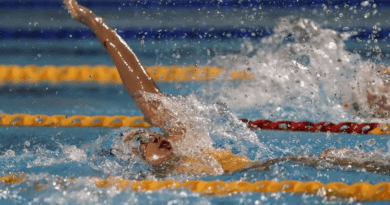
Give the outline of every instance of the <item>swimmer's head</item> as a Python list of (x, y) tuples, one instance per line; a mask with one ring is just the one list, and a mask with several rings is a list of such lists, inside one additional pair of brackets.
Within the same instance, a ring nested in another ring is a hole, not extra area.
[(137, 130), (129, 133), (124, 140), (124, 142), (131, 141), (139, 142), (139, 146), (138, 149), (134, 149), (132, 152), (144, 160), (148, 163), (153, 165), (157, 165), (165, 162), (169, 160), (173, 155), (173, 149), (171, 144), (162, 134), (149, 131), (145, 130)]
[(365, 68), (359, 71), (357, 77), (356, 76), (357, 81), (355, 84), (351, 84), (352, 86), (352, 90), (343, 93), (344, 97), (344, 107), (349, 111), (350, 111), (358, 116), (368, 118), (390, 118), (390, 69), (384, 67), (379, 65), (373, 65)]

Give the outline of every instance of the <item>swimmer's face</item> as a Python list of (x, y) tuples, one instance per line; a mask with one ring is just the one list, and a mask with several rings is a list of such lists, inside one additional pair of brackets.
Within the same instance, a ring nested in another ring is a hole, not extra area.
[(134, 140), (136, 140), (140, 142), (139, 149), (137, 154), (141, 157), (147, 162), (153, 165), (157, 165), (162, 163), (171, 158), (173, 154), (173, 152), (171, 144), (168, 140), (166, 140), (162, 134), (158, 133), (150, 132), (151, 131), (141, 130), (143, 131), (138, 131), (133, 135), (134, 137), (133, 141)]

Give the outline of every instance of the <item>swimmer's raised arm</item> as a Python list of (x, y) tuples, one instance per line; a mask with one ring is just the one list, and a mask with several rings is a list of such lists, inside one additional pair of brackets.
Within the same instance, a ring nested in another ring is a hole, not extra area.
[(177, 127), (167, 126), (167, 121), (171, 120), (176, 117), (171, 113), (163, 108), (161, 102), (157, 101), (148, 101), (141, 93), (148, 93), (161, 95), (161, 99), (165, 97), (156, 85), (153, 80), (144, 68), (135, 54), (122, 38), (112, 29), (106, 25), (103, 19), (95, 14), (90, 10), (80, 5), (74, 0), (64, 0), (67, 7), (72, 18), (86, 25), (92, 29), (113, 60), (119, 73), (124, 85), (143, 113), (146, 121), (161, 128), (166, 133), (170, 133), (171, 138), (176, 141), (181, 139), (177, 133), (183, 130), (181, 127)]
[(143, 91), (158, 94), (162, 94), (161, 92), (155, 84), (153, 80), (146, 71), (132, 50), (116, 32), (105, 24), (104, 20), (85, 7), (81, 6), (74, 0), (64, 0), (65, 3), (73, 19), (74, 19), (90, 27), (94, 32), (100, 41), (112, 58), (120, 74), (122, 81), (126, 88), (133, 98), (137, 98), (137, 91)]

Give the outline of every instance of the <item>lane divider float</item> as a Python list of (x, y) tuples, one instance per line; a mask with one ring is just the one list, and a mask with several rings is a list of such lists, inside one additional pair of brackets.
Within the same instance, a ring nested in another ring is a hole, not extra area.
[(72, 116), (60, 115), (54, 115), (50, 116), (46, 115), (40, 115), (18, 114), (0, 114), (0, 126), (25, 126), (48, 127), (142, 127), (147, 128), (151, 126), (143, 120), (143, 116), (135, 116), (131, 117), (127, 116), (96, 116), (76, 115)]
[[(95, 115), (97, 116), (77, 115), (70, 116), (62, 115), (51, 115), (53, 116), (38, 114), (33, 115), (27, 114), (0, 114), (0, 126), (27, 126), (50, 127), (141, 127), (148, 128), (152, 126), (143, 120), (143, 116), (125, 116), (119, 115), (115, 116)], [(258, 120), (252, 121), (245, 119), (240, 119), (251, 129), (275, 130), (290, 131), (317, 132), (348, 133), (367, 134), (377, 134), (379, 135), (390, 134), (390, 126), (384, 123), (366, 123), (342, 122), (337, 124), (329, 122), (323, 122), (315, 123), (304, 121), (300, 122), (288, 121), (278, 121), (274, 122), (267, 120)]]
[[(96, 177), (89, 178), (94, 181), (96, 187), (103, 188), (114, 187), (119, 191), (129, 188), (134, 191), (142, 192), (153, 191), (157, 191), (163, 189), (186, 189), (208, 196), (219, 196), (237, 194), (244, 192), (270, 193), (281, 192), (285, 193), (310, 194), (315, 194), (322, 197), (331, 197), (350, 198), (356, 201), (390, 201), (390, 182), (383, 182), (373, 185), (366, 182), (360, 182), (349, 185), (341, 182), (331, 182), (326, 185), (317, 181), (310, 181), (304, 182), (291, 180), (278, 182), (272, 181), (258, 181), (254, 182), (240, 181), (225, 182), (223, 181), (200, 181), (202, 180), (180, 182), (175, 180), (156, 181), (154, 180), (143, 180), (137, 181), (124, 179), (120, 177), (111, 177), (104, 179)], [(7, 184), (17, 184), (26, 181), (26, 176), (23, 172), (22, 174), (9, 174), (4, 176), (0, 176), (0, 180)], [(38, 191), (45, 189), (43, 186), (49, 186), (49, 184), (42, 184), (39, 186), (35, 183), (35, 187), (39, 187)], [(70, 183), (77, 181), (77, 179), (69, 179)]]
[[(34, 65), (23, 66), (13, 65), (0, 65), (0, 84), (11, 83), (30, 83), (47, 82), (51, 83), (74, 82), (96, 82), (104, 84), (111, 83), (122, 83), (116, 68), (104, 65), (94, 66), (85, 65), (77, 66), (59, 66), (59, 67), (50, 65), (41, 67)], [(170, 81), (174, 82), (193, 81), (206, 81), (215, 79), (223, 73), (225, 69), (213, 66), (198, 67), (196, 66), (154, 66), (146, 68), (146, 69), (150, 76), (157, 81)], [(232, 71), (227, 78), (231, 80), (247, 80), (254, 79), (254, 75), (245, 71)]]

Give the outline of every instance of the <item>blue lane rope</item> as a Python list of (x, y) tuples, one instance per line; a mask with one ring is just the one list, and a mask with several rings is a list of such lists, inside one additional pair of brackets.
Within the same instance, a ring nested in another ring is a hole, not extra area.
[[(131, 28), (118, 28), (118, 32), (125, 40), (142, 40), (140, 39), (151, 40), (182, 39), (185, 40), (193, 39), (198, 40), (242, 38), (259, 39), (270, 35), (273, 33), (272, 28), (252, 28), (248, 27), (238, 28), (213, 28), (208, 28)], [(90, 29), (82, 28), (41, 29), (27, 29), (5, 28), (0, 28), (0, 40), (26, 39), (33, 40), (78, 40), (82, 39), (95, 38), (94, 34)], [(390, 28), (383, 28), (379, 31), (375, 31), (371, 28), (355, 28), (347, 30), (339, 29), (338, 32), (352, 32), (356, 31), (358, 33), (349, 39), (354, 40), (358, 38), (361, 40), (375, 39), (382, 40), (388, 40), (390, 33)]]
[[(101, 8), (107, 9), (108, 8), (117, 9), (118, 7), (125, 8), (131, 8), (133, 7), (149, 9), (165, 8), (169, 7), (174, 8), (188, 8), (186, 9), (195, 8), (229, 8), (236, 9), (240, 8), (247, 9), (262, 7), (267, 8), (279, 8), (292, 9), (301, 7), (322, 8), (323, 5), (330, 6), (337, 6), (341, 7), (348, 6), (356, 6), (361, 9), (362, 0), (351, 0), (347, 1), (343, 0), (268, 0), (207, 0), (146, 0), (139, 1), (119, 0), (101, 1), (103, 0), (79, 0), (79, 3), (92, 9)], [(62, 1), (46, 0), (25, 0), (21, 1), (9, 0), (0, 0), (0, 9), (26, 8), (29, 9), (39, 9), (43, 8), (48, 9), (59, 9), (63, 6)], [(386, 0), (375, 0), (369, 2), (376, 3), (379, 7), (390, 6), (390, 1)]]

